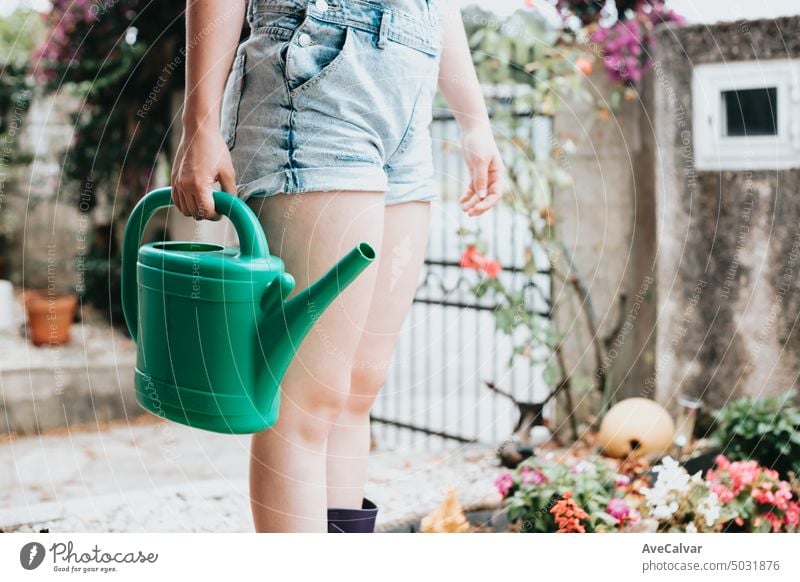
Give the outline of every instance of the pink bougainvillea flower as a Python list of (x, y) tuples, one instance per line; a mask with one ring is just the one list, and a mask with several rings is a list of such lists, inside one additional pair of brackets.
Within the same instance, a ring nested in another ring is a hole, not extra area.
[(513, 476), (509, 473), (503, 473), (498, 476), (495, 481), (495, 485), (499, 493), (505, 498), (514, 485)]
[(540, 470), (525, 466), (520, 470), (520, 479), (522, 483), (529, 485), (540, 485), (547, 482), (547, 478)]
[(649, 18), (653, 25), (664, 23), (672, 22), (678, 24), (682, 24), (685, 22), (685, 18), (673, 10), (666, 7), (663, 1), (657, 2), (649, 2), (650, 7)]
[(495, 279), (502, 269), (502, 267), (498, 261), (490, 259), (481, 254), (474, 245), (468, 245), (461, 258), (460, 263), (461, 268), (472, 269), (486, 274), (488, 278)]
[[(602, 50), (602, 61), (611, 82), (636, 84), (641, 81), (644, 75), (653, 68), (652, 53), (654, 46), (653, 26), (662, 22), (683, 22), (682, 17), (665, 7), (663, 0), (648, 0), (648, 2), (635, 3), (619, 11), (620, 16), (610, 27), (601, 24), (592, 30), (590, 38), (592, 43), (600, 46)], [(586, 12), (584, 7), (580, 9), (583, 17), (589, 17), (589, 21), (584, 19), (584, 25), (599, 18), (599, 11)], [(567, 5), (566, 0), (563, 6), (574, 12), (575, 5), (572, 0)]]

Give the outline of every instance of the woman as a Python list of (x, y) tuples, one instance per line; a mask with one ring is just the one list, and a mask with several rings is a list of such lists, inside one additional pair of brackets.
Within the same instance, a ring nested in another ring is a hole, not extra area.
[[(281, 532), (372, 531), (377, 508), (363, 496), (369, 449), (369, 411), (386, 375), (397, 336), (412, 302), (427, 243), (430, 201), (435, 198), (429, 126), (437, 83), (458, 122), (471, 185), (460, 201), (467, 216), (481, 215), (501, 198), (503, 169), (472, 63), (459, 10), (442, 0), (189, 0), (187, 11), (187, 72), (182, 137), (172, 175), (174, 203), (183, 214), (199, 219), (217, 219), (211, 195), (213, 182), (245, 199), (261, 220), (273, 253), (280, 256), (301, 290), (362, 239), (374, 245), (379, 259), (323, 314), (299, 350), (284, 379), (279, 420), (273, 428), (253, 436), (250, 483), (255, 530)], [(244, 18), (250, 26), (250, 37), (238, 44)]]

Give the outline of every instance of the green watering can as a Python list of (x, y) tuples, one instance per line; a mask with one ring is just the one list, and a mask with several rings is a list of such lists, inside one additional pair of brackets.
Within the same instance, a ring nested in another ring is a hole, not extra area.
[(216, 211), (231, 219), (240, 240), (240, 248), (226, 248), (219, 245), (194, 242), (158, 242), (140, 245), (143, 229), (156, 210), (172, 204), (170, 187), (149, 192), (135, 207), (125, 230), (122, 261), (122, 301), (126, 324), (137, 345), (135, 384), (138, 404), (154, 414), (188, 426), (223, 433), (237, 434), (258, 432), (275, 424), (278, 418), (281, 381), (297, 349), (323, 311), (376, 258), (372, 246), (361, 242), (326, 274), (290, 300), (286, 300), (296, 284), (280, 259), (269, 254), (266, 237), (256, 216), (242, 200), (223, 192), (213, 192)]

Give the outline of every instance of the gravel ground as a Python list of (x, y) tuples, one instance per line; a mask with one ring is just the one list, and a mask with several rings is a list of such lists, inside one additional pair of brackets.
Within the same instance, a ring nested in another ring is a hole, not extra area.
[[(163, 422), (146, 422), (139, 424), (121, 424), (92, 432), (59, 431), (53, 434), (0, 441), (0, 466), (8, 469), (0, 474), (0, 529), (6, 531), (105, 532), (252, 532), (247, 487), (248, 437), (218, 435)], [(437, 452), (375, 449), (371, 456), (367, 495), (380, 506), (378, 529), (387, 530), (419, 519), (442, 501), (450, 485), (456, 487), (460, 501), (467, 508), (496, 507), (499, 499), (492, 482), (500, 470), (490, 449), (473, 445), (454, 450)]]

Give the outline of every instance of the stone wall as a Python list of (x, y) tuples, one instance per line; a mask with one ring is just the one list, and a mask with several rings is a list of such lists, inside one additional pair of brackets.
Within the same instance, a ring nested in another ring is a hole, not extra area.
[[(652, 383), (653, 366), (655, 303), (654, 256), (653, 134), (646, 105), (652, 95), (647, 87), (640, 97), (622, 101), (618, 109), (607, 116), (598, 116), (594, 102), (570, 101), (561, 108), (554, 121), (554, 130), (559, 143), (569, 137), (575, 145), (575, 151), (565, 156), (560, 163), (574, 179), (571, 187), (557, 192), (553, 202), (558, 236), (565, 244), (589, 293), (601, 341), (607, 342), (608, 383), (617, 398), (643, 394)], [(567, 333), (566, 349), (568, 364), (579, 378), (593, 380), (596, 360), (579, 299), (573, 289), (556, 284), (554, 291), (559, 329)], [(609, 103), (614, 89), (606, 79), (605, 71), (599, 65), (586, 84), (594, 99)]]
[(15, 231), (9, 255), (11, 277), (14, 283), (29, 288), (45, 288), (53, 284), (58, 291), (73, 290), (79, 285), (76, 258), (79, 246), (83, 245), (83, 252), (91, 241), (91, 226), (80, 214), (73, 197), (61, 187), (64, 153), (73, 140), (72, 114), (77, 108), (77, 100), (60, 94), (47, 96), (35, 95), (21, 127), (20, 148), (34, 157), (31, 164), (15, 169), (13, 182), (9, 184), (7, 202), (9, 212), (15, 216)]
[(665, 402), (682, 393), (698, 397), (715, 407), (738, 395), (780, 393), (794, 386), (800, 369), (800, 328), (796, 325), (800, 303), (798, 276), (800, 272), (800, 169), (773, 171), (744, 171), (698, 172), (693, 165), (691, 72), (700, 63), (797, 58), (800, 54), (800, 17), (769, 20), (661, 29), (657, 33), (657, 65), (651, 81), (655, 99), (654, 117), (657, 143), (656, 192), (658, 238), (658, 278), (657, 390), (659, 399)]

